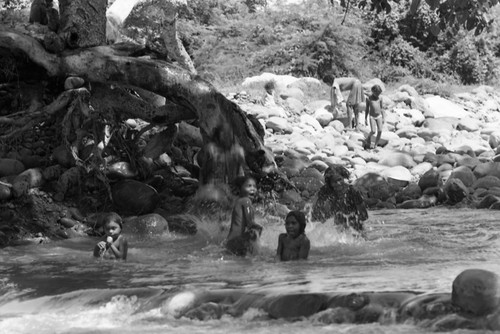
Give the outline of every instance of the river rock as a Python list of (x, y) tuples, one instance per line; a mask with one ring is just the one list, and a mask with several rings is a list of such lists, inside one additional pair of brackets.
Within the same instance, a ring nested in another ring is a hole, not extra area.
[(60, 145), (53, 150), (52, 155), (53, 160), (58, 164), (64, 167), (69, 168), (75, 166), (75, 160), (73, 156), (65, 145)]
[(286, 205), (294, 205), (294, 204), (302, 202), (302, 198), (300, 194), (295, 190), (293, 189), (289, 189), (291, 190), (286, 190), (282, 192), (280, 200), (280, 203), (282, 203)]
[[(306, 109), (306, 108), (302, 102), (295, 98), (291, 97), (286, 99), (284, 103), (288, 110), (289, 110), (293, 113), (291, 114), (300, 115), (307, 110)], [(326, 110), (323, 111), (327, 112)]]
[(390, 186), (387, 180), (386, 180), (380, 175), (376, 173), (367, 173), (357, 179), (354, 183), (355, 186), (368, 195), (368, 197), (382, 201), (386, 201), (386, 200), (394, 195), (395, 191)]
[(495, 203), (500, 202), (500, 197), (498, 196), (491, 195), (487, 195), (475, 205), (479, 209), (489, 208)]
[(418, 184), (421, 190), (423, 191), (428, 188), (435, 187), (439, 186), (440, 176), (439, 172), (435, 169), (431, 169), (422, 175), (423, 176), (419, 179)]
[(472, 189), (476, 189), (480, 188), (489, 189), (495, 187), (500, 187), (500, 179), (494, 176), (489, 175), (476, 179), (478, 180), (471, 185)]
[(420, 188), (417, 183), (409, 183), (408, 185), (399, 191), (396, 195), (396, 201), (400, 203), (401, 202), (408, 200), (412, 200), (420, 198), (422, 194), (422, 190)]
[(4, 176), (15, 175), (19, 174), (25, 170), (25, 167), (22, 162), (19, 161), (14, 159), (4, 158), (6, 159), (0, 159), (0, 177)]
[(264, 303), (263, 309), (268, 313), (271, 318), (278, 319), (293, 319), (310, 316), (326, 308), (327, 296), (323, 294), (309, 293), (299, 294), (281, 295), (270, 297)]
[(168, 223), (164, 217), (159, 214), (155, 213), (150, 213), (152, 214), (143, 215), (135, 217), (125, 220), (124, 224), (124, 228), (125, 232), (130, 233), (142, 235), (158, 236), (164, 233), (169, 232), (169, 228)]
[(486, 162), (478, 165), (474, 168), (474, 173), (478, 179), (479, 178), (489, 175), (493, 176), (500, 177), (500, 162)]
[(266, 122), (265, 127), (271, 129), (275, 132), (289, 134), (293, 132), (293, 129), (289, 122), (284, 118), (278, 117), (270, 117)]
[(400, 181), (395, 183), (397, 186), (402, 187), (406, 186), (411, 180), (412, 182), (413, 177), (409, 170), (406, 168), (402, 166), (393, 166), (395, 167), (388, 168), (384, 170), (381, 174), (383, 176), (390, 182), (395, 181)]
[(64, 83), (64, 88), (65, 90), (76, 89), (82, 87), (86, 81), (83, 79), (84, 78), (71, 76), (67, 78), (66, 79)]
[(433, 168), (432, 164), (428, 162), (422, 162), (417, 165), (410, 170), (411, 174), (419, 178), (423, 176), (426, 173)]
[(313, 194), (317, 193), (322, 186), (323, 186), (324, 182), (314, 177), (303, 177), (299, 176), (291, 179), (290, 180), (297, 188), (298, 190), (303, 191), (308, 191), (308, 192)]
[(63, 174), (65, 170), (65, 168), (60, 165), (53, 165), (46, 168), (42, 171), (42, 175), (44, 179), (49, 181), (53, 180), (57, 180)]
[(457, 166), (466, 166), (472, 169), (473, 169), (482, 162), (478, 159), (479, 158), (468, 156), (463, 156), (459, 158), (458, 158), (456, 162)]
[(468, 117), (469, 115), (462, 107), (448, 100), (436, 95), (437, 96), (432, 96), (425, 99), (429, 106), (429, 111), (433, 114), (435, 118), (445, 117), (464, 118)]
[(121, 213), (136, 215), (153, 212), (160, 200), (160, 198), (156, 190), (151, 186), (135, 180), (123, 180), (112, 186), (111, 190), (113, 203), (116, 208)]
[(468, 269), (458, 275), (453, 282), (452, 289), (452, 303), (461, 309), (464, 313), (468, 313), (477, 316), (483, 316), (491, 313), (498, 309), (500, 302), (500, 288), (498, 275), (490, 271), (479, 269)]
[(457, 178), (455, 179), (460, 179), (462, 182), (466, 187), (470, 187), (476, 182), (476, 178), (474, 174), (470, 168), (465, 166), (463, 166), (453, 169), (451, 174), (448, 179)]
[(469, 194), (469, 190), (468, 189), (463, 183), (460, 179), (448, 179), (444, 186), (444, 190), (450, 204), (455, 204), (460, 202)]
[(0, 201), (10, 199), (12, 195), (11, 187), (5, 184), (0, 183)]
[(416, 166), (416, 164), (412, 157), (408, 154), (399, 152), (390, 152), (384, 156), (379, 160), (379, 164), (385, 165), (391, 167), (400, 166), (408, 168), (412, 168)]

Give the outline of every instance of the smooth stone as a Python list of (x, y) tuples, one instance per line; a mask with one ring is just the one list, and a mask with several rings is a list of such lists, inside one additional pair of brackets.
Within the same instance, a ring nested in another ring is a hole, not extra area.
[(13, 175), (17, 175), (24, 171), (25, 167), (21, 161), (13, 159), (6, 158), (4, 159), (0, 159), (0, 177), (5, 176)]
[(124, 222), (124, 232), (143, 235), (157, 236), (167, 232), (169, 232), (169, 228), (168, 223), (164, 217), (157, 213), (150, 213), (152, 214), (143, 215), (127, 219)]
[(448, 179), (444, 186), (444, 190), (450, 204), (455, 204), (460, 202), (468, 195), (469, 191), (468, 189), (463, 183), (460, 179)]
[(473, 172), (469, 167), (465, 166), (463, 166), (453, 169), (451, 175), (449, 176), (450, 180), (452, 178), (460, 179), (466, 187), (470, 187), (476, 182), (476, 178)]
[(124, 213), (138, 215), (152, 212), (156, 207), (160, 201), (160, 197), (154, 188), (144, 183), (134, 180), (123, 180), (112, 186), (111, 188), (113, 204), (119, 211)]
[(482, 188), (487, 189), (489, 189), (495, 187), (500, 187), (500, 179), (494, 176), (489, 175), (481, 178), (478, 178), (477, 181), (472, 184), (472, 189)]
[(483, 316), (489, 314), (498, 309), (500, 298), (499, 279), (498, 275), (490, 271), (479, 269), (468, 269), (458, 275), (453, 282), (452, 287), (452, 303), (457, 306), (463, 311), (477, 316)]
[(431, 169), (425, 173), (421, 176), (418, 182), (419, 187), (424, 191), (425, 189), (439, 186), (440, 177), (440, 173), (435, 169)]

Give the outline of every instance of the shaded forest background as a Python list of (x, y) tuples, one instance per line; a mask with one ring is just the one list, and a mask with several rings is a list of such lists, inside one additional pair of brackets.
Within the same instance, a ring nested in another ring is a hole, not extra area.
[[(266, 72), (321, 78), (328, 73), (337, 76), (354, 75), (364, 80), (377, 77), (387, 83), (406, 81), (433, 82), (451, 84), (498, 84), (500, 75), (500, 23), (496, 22), (476, 36), (474, 31), (449, 27), (437, 33), (431, 28), (440, 20), (426, 2), (422, 2), (414, 16), (409, 13), (410, 1), (393, 2), (390, 14), (380, 13), (356, 6), (360, 1), (352, 0), (346, 16), (345, 0), (340, 3), (323, 0), (305, 0), (298, 4), (290, 4), (286, 1), (246, 0), (191, 0), (179, 8), (178, 28), (181, 38), (194, 62), (199, 74), (221, 90), (233, 90), (247, 77)], [(153, 50), (163, 51), (160, 35), (162, 12), (154, 9), (149, 0), (137, 6), (125, 22), (123, 33), (134, 41), (145, 44)], [(0, 18), (3, 23), (9, 20), (27, 20), (30, 1), (22, 0), (5, 1), (0, 9)], [(500, 8), (496, 5), (489, 14), (490, 19), (500, 15)], [(0, 64), (0, 70), (8, 70), (8, 64)]]

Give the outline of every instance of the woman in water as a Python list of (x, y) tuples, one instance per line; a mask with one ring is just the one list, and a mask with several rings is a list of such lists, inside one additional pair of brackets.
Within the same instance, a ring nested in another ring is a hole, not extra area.
[(368, 219), (368, 213), (361, 193), (351, 185), (346, 182), (350, 175), (349, 171), (344, 167), (340, 165), (333, 165), (326, 170), (324, 175), (325, 185), (321, 187), (318, 193), (318, 197), (313, 207), (312, 215), (312, 219), (323, 222), (334, 216), (334, 223), (341, 226), (346, 229), (351, 228), (361, 233), (364, 229), (362, 221)]

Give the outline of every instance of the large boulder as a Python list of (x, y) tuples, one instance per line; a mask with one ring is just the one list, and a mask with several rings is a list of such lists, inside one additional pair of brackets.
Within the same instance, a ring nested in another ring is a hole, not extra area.
[(436, 169), (432, 169), (421, 175), (423, 176), (419, 179), (418, 184), (422, 191), (423, 191), (428, 188), (440, 186), (440, 174)]
[(468, 188), (464, 185), (460, 179), (448, 179), (444, 186), (444, 190), (448, 199), (449, 204), (455, 204), (460, 202), (465, 198), (466, 198), (469, 193), (469, 192)]
[(458, 275), (453, 282), (452, 289), (452, 304), (460, 308), (461, 311), (475, 316), (484, 316), (492, 313), (497, 310), (500, 304), (500, 287), (498, 275), (490, 271), (479, 269), (468, 269)]
[(460, 179), (462, 182), (466, 187), (470, 187), (476, 182), (476, 178), (474, 174), (470, 168), (465, 166), (463, 166), (453, 169), (451, 174), (448, 179), (454, 179), (452, 178)]
[(437, 96), (432, 96), (425, 99), (429, 106), (429, 111), (433, 114), (435, 118), (444, 117), (465, 118), (470, 115), (460, 106), (452, 102), (441, 97), (436, 95)]
[(394, 195), (395, 191), (390, 185), (386, 179), (380, 175), (376, 173), (366, 173), (355, 181), (354, 185), (358, 188), (370, 198), (376, 199), (381, 201), (385, 201)]
[(22, 162), (19, 161), (15, 159), (10, 159), (6, 158), (4, 159), (0, 159), (0, 177), (4, 176), (15, 175), (19, 174), (25, 170), (25, 167)]
[(157, 213), (152, 213), (150, 214), (144, 215), (130, 218), (125, 220), (124, 227), (124, 231), (128, 233), (138, 234), (142, 236), (146, 235), (153, 236), (158, 236), (166, 232), (169, 232), (169, 227), (166, 219)]
[(123, 180), (112, 186), (111, 191), (113, 204), (119, 213), (125, 214), (136, 215), (151, 213), (156, 207), (160, 201), (160, 197), (154, 188), (144, 183), (134, 180)]
[(489, 189), (495, 187), (500, 187), (500, 179), (494, 176), (489, 175), (476, 179), (478, 180), (471, 185), (472, 189), (479, 189), (477, 188)]

